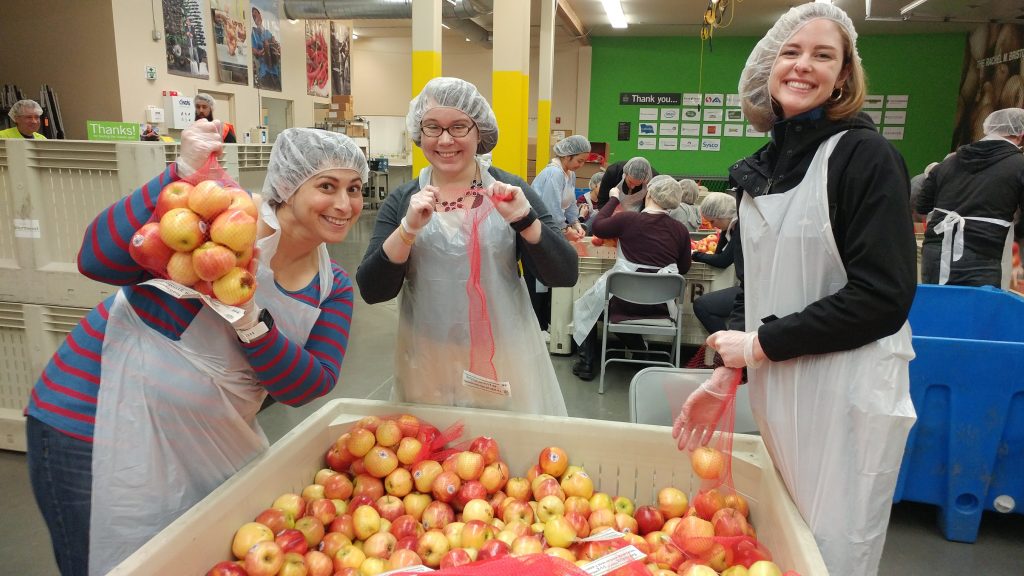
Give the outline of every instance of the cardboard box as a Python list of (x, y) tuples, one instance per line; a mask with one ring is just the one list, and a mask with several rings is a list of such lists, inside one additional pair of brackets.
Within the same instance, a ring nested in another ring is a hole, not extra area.
[(331, 102), (343, 105), (347, 104), (352, 105), (354, 104), (353, 95), (335, 95), (331, 97)]
[(366, 137), (367, 131), (365, 126), (356, 124), (350, 124), (346, 129), (346, 134), (350, 137), (354, 138), (361, 137)]
[[(485, 434), (499, 440), (502, 457), (516, 475), (524, 473), (545, 446), (556, 444), (567, 450), (571, 463), (584, 466), (600, 490), (633, 498), (639, 506), (655, 502), (658, 490), (670, 484), (692, 495), (702, 482), (692, 474), (688, 457), (678, 451), (667, 427), (437, 406), (398, 404), (367, 400), (338, 399), (327, 403), (254, 460), (109, 573), (113, 576), (162, 574), (203, 574), (218, 561), (229, 559), (232, 538), (238, 527), (251, 520), (282, 493), (301, 491), (323, 465), (324, 454), (337, 438), (363, 416), (411, 413), (442, 429), (460, 420), (465, 425), (464, 440)], [(760, 538), (770, 549), (776, 562), (784, 569), (793, 569), (804, 575), (824, 576), (828, 573), (810, 531), (793, 504), (759, 436), (734, 435), (733, 484), (749, 501), (751, 517)]]

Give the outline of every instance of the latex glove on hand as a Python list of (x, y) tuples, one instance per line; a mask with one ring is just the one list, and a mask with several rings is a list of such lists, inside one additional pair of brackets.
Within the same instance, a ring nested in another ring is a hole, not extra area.
[(243, 309), (244, 313), (242, 317), (231, 323), (234, 330), (243, 330), (251, 328), (258, 323), (261, 310), (255, 302), (255, 298), (251, 298), (239, 307)]
[(609, 192), (609, 198), (620, 198), (621, 192), (619, 188), (617, 187), (613, 187)]
[(528, 215), (531, 207), (523, 191), (520, 187), (504, 183), (496, 180), (492, 185), (484, 190), (485, 195), (490, 198), (499, 214), (503, 217), (506, 222), (511, 223), (520, 220)]
[(435, 208), (438, 197), (439, 191), (434, 185), (427, 185), (423, 189), (416, 193), (411, 197), (405, 218), (403, 218), (403, 224), (407, 232), (414, 235), (423, 229), (429, 222), (435, 212)]
[(757, 331), (747, 332), (729, 330), (727, 331), (719, 331), (709, 336), (706, 342), (707, 346), (717, 351), (722, 358), (726, 367), (733, 368), (742, 368), (746, 366), (756, 368), (766, 360), (766, 356), (759, 342)]
[(221, 138), (221, 121), (217, 120), (210, 122), (204, 119), (200, 119), (182, 132), (180, 154), (177, 160), (177, 172), (180, 177), (187, 177), (193, 174), (206, 163), (211, 154), (220, 154), (223, 149), (223, 142)]
[(672, 434), (677, 441), (679, 450), (692, 450), (709, 442), (723, 414), (728, 401), (735, 396), (736, 390), (741, 374), (739, 369), (721, 367), (715, 369), (710, 379), (704, 382), (684, 403), (679, 414), (674, 423)]

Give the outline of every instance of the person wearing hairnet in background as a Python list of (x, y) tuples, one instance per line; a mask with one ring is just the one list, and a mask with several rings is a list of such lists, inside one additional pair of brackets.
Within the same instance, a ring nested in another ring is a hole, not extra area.
[(594, 207), (599, 211), (608, 200), (611, 189), (617, 188), (620, 192), (620, 204), (623, 208), (638, 211), (642, 210), (644, 206), (644, 198), (649, 180), (659, 174), (644, 157), (634, 157), (626, 161), (617, 162), (608, 166), (602, 179), (598, 199)]
[[(573, 373), (583, 380), (592, 380), (600, 352), (595, 325), (603, 311), (607, 278), (610, 273), (619, 271), (666, 272), (685, 274), (691, 266), (690, 236), (684, 225), (669, 215), (670, 211), (677, 207), (683, 194), (682, 187), (670, 176), (662, 175), (651, 178), (644, 196), (644, 208), (639, 212), (630, 210), (616, 211), (619, 206), (621, 192), (617, 187), (611, 190), (609, 200), (599, 212), (591, 226), (595, 236), (618, 239), (618, 250), (615, 264), (597, 280), (590, 289), (574, 302), (573, 311), (574, 340), (579, 347), (579, 358), (573, 367)], [(667, 305), (640, 305), (615, 299), (610, 304), (611, 321), (619, 322), (629, 319), (664, 318), (668, 316)], [(619, 334), (617, 336), (629, 348), (643, 353), (648, 347), (640, 334)]]
[(708, 442), (720, 410), (746, 369), (751, 407), (768, 450), (793, 499), (815, 537), (830, 574), (856, 576), (877, 574), (906, 437), (916, 417), (909, 393), (908, 363), (914, 356), (907, 318), (916, 289), (915, 243), (908, 201), (908, 174), (902, 157), (860, 110), (866, 89), (853, 23), (843, 10), (828, 3), (807, 3), (788, 10), (751, 52), (740, 78), (739, 91), (745, 115), (756, 129), (772, 134), (769, 144), (730, 167), (730, 183), (738, 189), (738, 222), (734, 233), (736, 269), (742, 283), (730, 329), (712, 334), (706, 343), (718, 352), (722, 366), (686, 400), (672, 430), (682, 450)]
[(1010, 286), (1012, 243), (1024, 239), (1019, 213), (1024, 212), (1024, 155), (1020, 154), (1024, 141), (1024, 108), (1005, 108), (991, 113), (983, 122), (985, 137), (979, 141), (959, 147), (956, 152), (928, 172), (914, 206), (917, 213), (928, 215), (921, 257), (921, 283), (971, 286), (992, 286), (1008, 290)]
[(243, 306), (244, 315), (232, 324), (197, 299), (177, 299), (144, 282), (154, 277), (134, 261), (127, 248), (138, 226), (151, 219), (161, 188), (190, 176), (223, 147), (219, 124), (202, 120), (182, 132), (181, 156), (157, 177), (103, 211), (87, 228), (79, 257), (79, 270), (92, 279), (123, 287), (92, 310), (68, 336), (36, 382), (27, 410), (28, 467), (35, 497), (49, 529), (60, 573), (103, 575), (269, 446), (255, 416), (268, 394), (284, 405), (301, 406), (329, 392), (336, 384), (349, 339), (354, 293), (348, 274), (328, 258), (325, 243), (342, 242), (362, 212), (362, 184), (369, 172), (361, 150), (345, 135), (298, 127), (281, 132), (272, 149), (264, 187), (255, 257), (247, 263), (257, 279), (255, 297)]
[(471, 83), (455, 78), (433, 78), (411, 102), (406, 124), (411, 138), (422, 150), (429, 164), (416, 178), (390, 193), (381, 206), (369, 244), (356, 276), (362, 298), (371, 304), (393, 299), (401, 293), (392, 398), (399, 401), (439, 405), (498, 409), (541, 414), (566, 415), (565, 403), (516, 261), (520, 259), (539, 281), (549, 286), (574, 286), (578, 275), (578, 255), (536, 192), (523, 179), (490, 165), (489, 153), (498, 142), (498, 124), (489, 104)]
[[(213, 123), (214, 118), (213, 114), (215, 106), (215, 100), (208, 94), (202, 93), (198, 93), (194, 99), (195, 107), (195, 117), (196, 121), (203, 119)], [(224, 143), (236, 143), (237, 141), (233, 125), (225, 121), (221, 121), (221, 138)]]
[(597, 201), (600, 190), (600, 184), (605, 172), (601, 171), (591, 176), (588, 185), (588, 192), (580, 197), (577, 202), (580, 219), (584, 226), (585, 232), (589, 232), (589, 224), (596, 215), (597, 211), (594, 206)]
[[(731, 193), (713, 192), (707, 195), (701, 205), (701, 216), (710, 222), (713, 227), (720, 230), (718, 243), (713, 254), (694, 252), (692, 258), (694, 262), (701, 262), (716, 268), (723, 269), (733, 266), (736, 242), (732, 242), (736, 213), (736, 199)], [(726, 330), (728, 320), (732, 314), (736, 295), (740, 291), (736, 285), (700, 295), (693, 302), (694, 314), (708, 333), (712, 334), (720, 330)]]
[(18, 138), (31, 139), (46, 139), (46, 137), (39, 133), (43, 111), (38, 103), (29, 99), (16, 101), (7, 114), (16, 125), (0, 131), (0, 139), (14, 139)]
[(678, 181), (682, 190), (682, 198), (678, 207), (671, 211), (670, 215), (677, 220), (684, 224), (689, 232), (696, 232), (699, 228), (701, 224), (701, 211), (696, 205), (699, 195), (699, 187), (696, 182), (691, 179), (682, 179)]

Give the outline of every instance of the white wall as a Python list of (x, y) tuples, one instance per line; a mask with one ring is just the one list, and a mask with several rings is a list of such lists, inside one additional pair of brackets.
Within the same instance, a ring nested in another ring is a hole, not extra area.
[[(226, 118), (227, 113), (218, 106), (214, 116), (234, 123), (241, 141), (241, 134), (260, 123), (260, 96), (291, 100), (294, 126), (312, 126), (314, 102), (328, 103), (330, 99), (310, 97), (306, 93), (304, 26), (303, 20), (292, 23), (281, 17), (280, 27), (282, 54), (282, 92), (258, 91), (252, 85), (251, 63), (248, 85), (222, 83), (218, 81), (214, 62), (210, 61), (211, 72), (209, 81), (167, 74), (161, 2), (136, 0), (112, 0), (117, 67), (120, 86), (120, 107), (124, 121), (144, 121), (146, 105), (163, 106), (162, 90), (175, 90), (188, 96), (206, 90), (233, 95), (234, 117)], [(206, 27), (209, 59), (215, 59), (214, 37), (208, 0), (202, 0)], [(156, 81), (147, 81), (144, 76), (144, 65), (155, 65), (159, 73)], [(157, 41), (152, 40), (152, 22), (154, 17), (162, 38)]]

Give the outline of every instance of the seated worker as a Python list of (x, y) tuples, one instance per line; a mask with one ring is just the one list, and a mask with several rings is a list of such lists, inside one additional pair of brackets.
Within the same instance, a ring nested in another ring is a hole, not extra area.
[(699, 187), (696, 182), (691, 179), (682, 179), (678, 181), (683, 191), (683, 195), (679, 206), (669, 213), (672, 217), (684, 224), (689, 232), (696, 232), (700, 226), (701, 222), (701, 211), (696, 205), (699, 195)]
[[(701, 215), (709, 220), (714, 227), (721, 230), (719, 240), (714, 254), (695, 252), (692, 256), (693, 261), (701, 262), (716, 268), (725, 269), (734, 264), (734, 243), (730, 242), (737, 212), (735, 196), (725, 193), (716, 192), (708, 194), (701, 206)], [(694, 314), (708, 333), (712, 334), (718, 331), (727, 329), (727, 321), (731, 314), (739, 288), (734, 286), (707, 293), (697, 298), (693, 303)]]
[(617, 162), (608, 166), (602, 179), (598, 199), (594, 207), (600, 211), (608, 200), (610, 191), (614, 188), (618, 188), (621, 194), (621, 207), (641, 211), (644, 205), (643, 197), (646, 192), (648, 182), (658, 174), (644, 157), (634, 157), (626, 161)]
[[(211, 95), (203, 93), (198, 93), (195, 98), (195, 117), (196, 121), (203, 119), (213, 122), (214, 118), (213, 113), (215, 106), (215, 102)], [(224, 143), (237, 143), (236, 135), (232, 124), (221, 120), (221, 138)]]
[(605, 172), (601, 171), (596, 173), (590, 178), (589, 185), (589, 191), (581, 196), (577, 200), (578, 208), (581, 222), (584, 228), (585, 232), (589, 233), (589, 227), (597, 213), (595, 206), (600, 190), (600, 184)]
[(0, 131), (0, 139), (15, 139), (19, 138), (30, 139), (47, 139), (37, 131), (40, 127), (43, 110), (37, 102), (29, 99), (25, 99), (17, 102), (12, 106), (8, 114), (11, 119), (15, 122), (15, 126), (4, 130)]
[[(595, 325), (603, 310), (607, 277), (611, 272), (626, 271), (656, 272), (661, 271), (684, 274), (689, 270), (691, 262), (690, 235), (683, 225), (668, 214), (679, 205), (683, 189), (671, 176), (653, 177), (647, 185), (643, 210), (639, 212), (629, 210), (615, 212), (620, 202), (620, 190), (614, 186), (610, 192), (609, 200), (599, 212), (592, 226), (593, 233), (601, 238), (618, 238), (618, 252), (615, 265), (597, 280), (594, 286), (575, 302), (573, 311), (574, 339), (579, 347), (579, 360), (573, 365), (573, 373), (583, 380), (594, 379), (595, 360), (599, 354)], [(611, 320), (617, 322), (628, 319), (663, 318), (668, 315), (667, 305), (639, 305), (613, 299), (610, 305)], [(640, 335), (618, 335), (628, 347), (646, 351), (646, 345)]]

